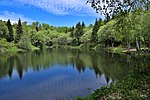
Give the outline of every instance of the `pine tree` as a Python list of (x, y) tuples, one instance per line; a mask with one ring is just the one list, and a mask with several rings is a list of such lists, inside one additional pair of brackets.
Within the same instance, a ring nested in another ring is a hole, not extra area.
[(80, 38), (83, 34), (83, 29), (81, 24), (80, 23), (80, 22), (76, 24), (76, 27), (74, 35), (73, 35), (76, 39), (76, 43), (74, 44), (79, 45), (80, 45), (80, 41), (79, 40)]
[(11, 24), (10, 19), (8, 19), (7, 24), (6, 23), (9, 33), (7, 39), (8, 42), (10, 42), (14, 40), (14, 38), (13, 29)]
[(79, 42), (80, 35), (81, 37), (83, 34), (83, 30), (81, 25), (80, 22), (76, 24), (76, 30), (74, 35)]
[(82, 28), (84, 29), (86, 27), (84, 22), (82, 22)]
[(70, 36), (71, 37), (75, 36), (73, 35), (74, 33), (74, 26), (72, 26), (70, 30), (71, 33)]
[(99, 20), (99, 21), (96, 19), (93, 30), (91, 36), (91, 42), (93, 42), (97, 43), (98, 39), (97, 37), (97, 33), (102, 22), (102, 19)]
[(23, 33), (22, 24), (21, 25), (21, 20), (19, 19), (16, 31), (15, 43), (18, 43), (20, 40)]

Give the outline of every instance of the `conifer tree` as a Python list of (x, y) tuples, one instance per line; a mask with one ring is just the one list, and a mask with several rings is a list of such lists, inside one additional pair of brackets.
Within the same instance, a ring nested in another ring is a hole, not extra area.
[(6, 23), (9, 33), (7, 39), (8, 42), (10, 42), (14, 40), (14, 38), (13, 29), (11, 24), (10, 19), (8, 19), (7, 24)]
[(21, 20), (19, 19), (16, 31), (15, 43), (18, 43), (20, 40), (23, 33), (22, 24), (21, 25)]
[(86, 27), (84, 22), (82, 22), (82, 28), (84, 29)]
[(79, 42), (80, 35), (81, 37), (83, 34), (83, 30), (81, 25), (80, 22), (76, 24), (76, 30), (74, 35)]
[(97, 33), (99, 29), (100, 25), (102, 21), (102, 19), (99, 20), (99, 21), (96, 19), (93, 30), (91, 36), (91, 42), (93, 42), (97, 43), (98, 39), (97, 37)]
[(71, 27), (71, 32), (70, 37), (71, 37), (75, 36), (73, 35), (74, 31), (74, 26)]

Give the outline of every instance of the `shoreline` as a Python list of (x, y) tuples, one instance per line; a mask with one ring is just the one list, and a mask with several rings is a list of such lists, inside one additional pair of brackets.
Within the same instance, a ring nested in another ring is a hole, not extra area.
[[(85, 44), (81, 44), (83, 45), (77, 46), (61, 45), (46, 46), (42, 49), (52, 49), (57, 48), (57, 49), (61, 48), (72, 49), (86, 49), (98, 51), (99, 50), (104, 50), (108, 52), (122, 54), (134, 55), (135, 56), (139, 55), (144, 56), (144, 55), (147, 56), (147, 55), (150, 56), (150, 51), (146, 48), (141, 48), (141, 51), (137, 52), (135, 48), (133, 48), (129, 50), (127, 48), (119, 47), (105, 47), (97, 45), (93, 47), (90, 47)], [(30, 51), (41, 50), (43, 50), (37, 47), (32, 46), (30, 49), (30, 50), (25, 49), (21, 48), (17, 48), (19, 47), (13, 45), (12, 47), (4, 48), (6, 47), (1, 47), (0, 50), (0, 54), (7, 53), (12, 53), (25, 52)]]

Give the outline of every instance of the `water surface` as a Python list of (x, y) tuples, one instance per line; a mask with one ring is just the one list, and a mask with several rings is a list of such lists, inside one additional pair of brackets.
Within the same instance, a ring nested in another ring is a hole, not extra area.
[(101, 86), (108, 85), (113, 81), (117, 81), (127, 75), (131, 67), (130, 64), (130, 57), (126, 56), (123, 56), (116, 54), (109, 53), (104, 51), (100, 51), (96, 52), (91, 50), (80, 50), (54, 49), (52, 50), (47, 50), (32, 52), (23, 53), (19, 53), (14, 55), (10, 54), (1, 55), (0, 58), (0, 100), (51, 100), (62, 99), (69, 100), (78, 96), (85, 96), (90, 94), (96, 89), (100, 88)]

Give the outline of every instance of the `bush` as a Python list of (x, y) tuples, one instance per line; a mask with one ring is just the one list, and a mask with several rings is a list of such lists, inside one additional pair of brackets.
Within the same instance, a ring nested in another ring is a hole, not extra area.
[(8, 41), (4, 38), (0, 38), (0, 48), (4, 48), (8, 49), (14, 46), (16, 46), (12, 43), (6, 42)]
[(27, 33), (23, 34), (23, 36), (21, 38), (21, 39), (18, 44), (17, 43), (18, 48), (28, 50), (32, 50), (33, 46), (32, 45), (29, 37)]

